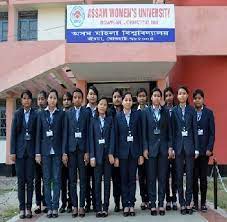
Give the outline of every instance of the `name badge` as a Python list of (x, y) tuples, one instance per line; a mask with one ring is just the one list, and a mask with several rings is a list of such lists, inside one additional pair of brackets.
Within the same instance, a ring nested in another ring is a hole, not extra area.
[(50, 130), (46, 132), (46, 136), (48, 137), (52, 137), (53, 136), (53, 132), (54, 131)]
[(75, 138), (82, 138), (82, 133), (80, 132), (75, 132)]
[(31, 139), (31, 136), (27, 131), (25, 135), (25, 140), (28, 141), (32, 140)]
[(133, 136), (127, 136), (127, 142), (133, 142)]
[(188, 131), (182, 131), (182, 137), (187, 137), (188, 135)]
[(154, 129), (154, 135), (160, 135), (160, 129), (156, 129), (158, 128)]
[(99, 139), (99, 144), (105, 144), (105, 139)]
[(198, 129), (198, 135), (201, 136), (203, 135), (203, 129)]

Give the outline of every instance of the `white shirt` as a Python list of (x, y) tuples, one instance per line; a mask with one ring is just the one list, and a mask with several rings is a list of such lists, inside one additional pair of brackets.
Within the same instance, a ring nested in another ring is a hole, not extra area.
[[(142, 110), (140, 105), (139, 104), (137, 110)], [(147, 108), (148, 106), (146, 104), (144, 108)]]
[(152, 107), (157, 121), (159, 121), (161, 116), (160, 117), (160, 112), (161, 108), (160, 105), (158, 108), (153, 105)]
[(81, 107), (78, 108), (74, 107), (76, 112), (76, 117), (77, 121), (78, 121), (80, 113), (80, 111)]
[(131, 110), (127, 113), (124, 112), (126, 111), (123, 111), (127, 122), (128, 127), (129, 125), (131, 112)]
[(27, 112), (24, 108), (24, 116), (26, 124), (28, 123), (30, 115), (31, 107)]
[(94, 117), (95, 115), (96, 107), (90, 107), (92, 106), (88, 103), (86, 107), (88, 108), (89, 107), (90, 108), (92, 112), (92, 116)]

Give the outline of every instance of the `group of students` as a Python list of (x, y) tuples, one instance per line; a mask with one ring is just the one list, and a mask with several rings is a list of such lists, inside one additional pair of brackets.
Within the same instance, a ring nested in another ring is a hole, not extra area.
[[(82, 106), (84, 98), (83, 92), (77, 87), (71, 95), (68, 91), (63, 97), (63, 109), (58, 107), (58, 92), (54, 89), (50, 91), (48, 95), (43, 91), (38, 94), (37, 99), (38, 109), (32, 108), (32, 93), (28, 90), (21, 93), (21, 107), (15, 112), (12, 124), (11, 135), (11, 160), (15, 162), (18, 184), (18, 194), (20, 213), (20, 218), (32, 218), (33, 181), (35, 177), (36, 202), (37, 206), (35, 213), (41, 213), (41, 203), (48, 218), (55, 218), (67, 208), (67, 212), (72, 213), (72, 217), (84, 217), (86, 212), (90, 211), (92, 205), (97, 217), (108, 217), (111, 181), (113, 182), (113, 193), (115, 204), (115, 212), (120, 212), (120, 199), (122, 203), (124, 216), (135, 216), (134, 207), (135, 203), (137, 168), (138, 170), (142, 210), (149, 209), (152, 216), (165, 214), (165, 210), (177, 210), (177, 191), (179, 200), (181, 215), (190, 214), (199, 209), (199, 191), (198, 182), (200, 178), (201, 210), (206, 212), (207, 173), (209, 157), (212, 155), (215, 137), (215, 126), (213, 112), (204, 105), (204, 92), (198, 88), (193, 94), (194, 107), (189, 105), (189, 90), (185, 87), (180, 87), (177, 92), (177, 105), (175, 106), (174, 92), (170, 86), (164, 90), (164, 97), (165, 105), (162, 107), (162, 91), (158, 88), (154, 88), (151, 93), (151, 105), (147, 106), (147, 91), (141, 87), (137, 92), (137, 107), (133, 107), (133, 96), (129, 91), (123, 95), (121, 89), (115, 89), (112, 94), (113, 105), (109, 108), (107, 98), (103, 97), (98, 99), (98, 90), (92, 85), (88, 90), (86, 106)], [(184, 195), (183, 183), (184, 173), (186, 174), (186, 191)], [(59, 211), (60, 192), (62, 196), (62, 205)], [(104, 182), (104, 190), (102, 193), (102, 178)], [(77, 187), (78, 177), (79, 175), (79, 193)], [(41, 187), (41, 180), (43, 180), (43, 193)], [(165, 197), (166, 205), (164, 209)]]

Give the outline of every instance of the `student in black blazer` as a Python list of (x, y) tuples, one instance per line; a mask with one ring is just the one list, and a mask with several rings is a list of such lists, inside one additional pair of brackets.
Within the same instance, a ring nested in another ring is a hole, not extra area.
[[(113, 190), (113, 194), (115, 205), (114, 211), (117, 212), (118, 212), (122, 209), (120, 208), (121, 190), (121, 185), (120, 168), (118, 167), (114, 167), (113, 165), (112, 170), (112, 178)], [(122, 104), (122, 100), (123, 94), (121, 89), (117, 88), (115, 88), (112, 93), (112, 100), (113, 104), (108, 111), (109, 114), (112, 115), (112, 116), (114, 119), (117, 113), (122, 111), (123, 109)]]
[[(138, 165), (139, 187), (140, 185), (140, 194), (142, 201), (141, 205), (140, 206), (142, 210), (146, 210), (147, 209), (149, 204), (147, 203), (149, 202), (148, 193), (147, 175), (147, 171), (146, 173), (147, 167), (147, 162), (145, 159), (143, 165)], [(138, 105), (137, 110), (140, 111), (144, 110), (147, 106), (146, 104), (147, 100), (147, 93), (146, 89), (142, 88), (139, 88), (137, 92), (137, 101)]]
[(136, 174), (138, 162), (140, 166), (143, 162), (142, 150), (141, 141), (141, 118), (140, 113), (136, 110), (132, 110), (132, 94), (128, 92), (123, 96), (123, 111), (117, 114), (115, 118), (115, 127), (116, 149), (116, 154), (115, 166), (118, 166), (120, 163), (121, 183), (122, 197), (123, 209), (124, 207), (123, 216), (135, 216), (134, 206), (135, 202), (136, 182)]
[[(94, 166), (95, 182), (96, 206), (96, 217), (107, 217), (108, 213), (110, 193), (110, 183), (112, 166), (110, 165), (114, 164), (114, 144), (115, 136), (113, 119), (111, 115), (107, 115), (108, 102), (106, 98), (102, 97), (98, 102), (96, 113), (94, 118), (92, 118), (90, 125), (90, 163), (93, 168)], [(104, 175), (104, 199), (103, 210), (102, 207), (102, 195), (101, 191), (102, 183), (102, 175)]]
[[(62, 163), (61, 181), (61, 198), (62, 204), (60, 209), (59, 210), (60, 213), (64, 213), (65, 211), (66, 206), (67, 208), (67, 213), (71, 213), (72, 211), (72, 207), (70, 191), (69, 173), (69, 170), (67, 166), (63, 164)], [(64, 93), (62, 100), (63, 108), (64, 113), (65, 112), (67, 111), (71, 108), (72, 104), (72, 94), (69, 92)]]
[(200, 152), (199, 157), (195, 160), (194, 171), (193, 195), (194, 207), (195, 210), (198, 210), (198, 194), (199, 190), (198, 183), (198, 179), (200, 179), (201, 206), (201, 211), (206, 212), (207, 210), (206, 204), (207, 184), (207, 174), (209, 158), (212, 155), (214, 146), (215, 138), (215, 127), (214, 116), (213, 112), (204, 105), (204, 92), (198, 88), (193, 94), (193, 100), (197, 115), (198, 137), (198, 144)]
[[(177, 210), (177, 191), (176, 172), (176, 164), (174, 159), (169, 159), (168, 164), (167, 172), (166, 189), (166, 210), (169, 211), (172, 209), (173, 210)], [(164, 89), (164, 98), (165, 104), (164, 106), (166, 110), (168, 110), (170, 117), (171, 117), (172, 110), (174, 106), (174, 92), (172, 88), (170, 87), (168, 87)], [(172, 193), (172, 196), (169, 195)]]
[[(36, 127), (37, 115), (36, 111), (32, 107), (32, 93), (28, 90), (24, 90), (21, 95), (21, 99), (22, 107), (17, 110), (14, 115), (11, 128), (11, 145), (10, 149), (11, 159), (16, 165), (16, 171), (18, 183), (18, 195), (20, 214), (20, 219), (28, 218), (32, 218), (32, 211), (33, 183), (35, 168), (35, 145)], [(27, 203), (25, 200), (25, 195), (27, 198)]]
[[(86, 184), (86, 169), (85, 167), (89, 160), (88, 156), (87, 141), (88, 133), (87, 129), (88, 119), (88, 115), (85, 107), (82, 106), (83, 98), (83, 92), (78, 88), (76, 88), (73, 93), (73, 106), (70, 110), (65, 113), (64, 129), (63, 146), (63, 162), (66, 166), (68, 161), (69, 174), (70, 184), (70, 189), (71, 199), (73, 207), (72, 217), (78, 217), (76, 216), (85, 217), (85, 212), (84, 208), (85, 206)], [(77, 181), (78, 170), (79, 171), (80, 187), (80, 198), (79, 211), (78, 208), (77, 182)]]
[(144, 156), (148, 161), (148, 187), (149, 199), (151, 211), (151, 215), (155, 216), (157, 215), (156, 204), (157, 191), (156, 188), (156, 180), (158, 180), (158, 198), (159, 214), (163, 216), (165, 213), (164, 204), (166, 183), (166, 179), (168, 163), (168, 154), (172, 152), (172, 138), (171, 123), (169, 113), (164, 107), (161, 107), (161, 103), (162, 93), (159, 88), (155, 88), (152, 90), (151, 97), (152, 105), (144, 110), (142, 113), (143, 143)]
[[(48, 96), (48, 107), (38, 113), (37, 129), (36, 144), (36, 160), (38, 163), (42, 163), (44, 183), (45, 197), (48, 210), (47, 217), (49, 218), (54, 217), (54, 218), (58, 217), (59, 199), (60, 195), (61, 183), (61, 171), (62, 147), (62, 140), (64, 129), (63, 130), (64, 112), (57, 108), (58, 94), (56, 90), (52, 89)], [(51, 191), (52, 187), (51, 182), (53, 183), (53, 196)]]
[[(42, 184), (43, 180), (43, 177), (42, 168), (40, 164), (36, 163), (35, 166), (35, 192), (36, 202), (37, 208), (33, 211), (37, 214), (40, 214), (42, 211), (41, 205), (43, 204), (44, 209), (43, 210), (44, 213), (47, 213), (47, 209), (45, 200), (44, 189), (44, 185)], [(38, 108), (37, 112), (38, 112), (46, 108), (47, 104), (47, 93), (43, 90), (39, 92), (37, 96), (37, 104)]]
[[(189, 90), (185, 87), (180, 87), (178, 90), (177, 97), (180, 104), (173, 108), (171, 118), (172, 122), (173, 134), (173, 144), (174, 152), (176, 159), (177, 183), (178, 189), (179, 201), (181, 209), (181, 214), (185, 215), (186, 214), (192, 214), (193, 212), (191, 205), (193, 189), (193, 174), (194, 158), (197, 158), (199, 154), (198, 140), (197, 131), (197, 124), (196, 113), (193, 107), (191, 107), (188, 103)], [(185, 164), (186, 180), (186, 187), (185, 198), (184, 195), (183, 182), (184, 168)]]
[[(91, 201), (92, 203), (94, 212), (95, 210), (96, 212), (95, 205), (96, 207), (95, 194), (95, 184), (94, 169), (89, 163), (86, 167), (87, 174), (86, 193), (86, 204), (85, 211), (88, 212), (90, 211), (91, 205)], [(87, 128), (89, 134), (90, 124), (90, 119), (95, 116), (97, 103), (98, 97), (98, 91), (96, 87), (95, 86), (91, 86), (88, 88), (88, 92), (87, 97), (88, 103), (86, 107), (86, 110), (88, 114), (89, 118)], [(89, 135), (87, 138), (87, 148), (89, 151), (89, 146), (90, 144), (89, 139)], [(91, 181), (92, 179), (92, 183), (91, 185)]]

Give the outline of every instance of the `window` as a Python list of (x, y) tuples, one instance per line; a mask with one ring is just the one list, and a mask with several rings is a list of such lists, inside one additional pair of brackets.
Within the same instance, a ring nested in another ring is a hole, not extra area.
[(8, 13), (6, 12), (0, 12), (0, 42), (7, 41), (8, 29)]
[(23, 11), (18, 13), (18, 40), (21, 41), (37, 40), (37, 22), (38, 12), (36, 11)]
[(5, 139), (6, 137), (6, 111), (5, 107), (0, 107), (0, 139)]

